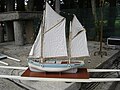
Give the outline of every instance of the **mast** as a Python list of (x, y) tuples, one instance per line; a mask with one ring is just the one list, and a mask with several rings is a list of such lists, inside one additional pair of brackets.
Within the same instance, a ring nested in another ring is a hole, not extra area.
[(44, 31), (45, 27), (45, 20), (46, 8), (46, 2), (45, 5), (45, 9), (43, 13), (43, 23), (42, 21), (43, 25), (42, 23), (43, 27), (42, 25), (41, 36), (41, 55), (40, 60), (42, 64), (44, 62), (43, 53), (43, 47), (44, 37), (44, 33), (45, 29)]
[(44, 25), (43, 24), (43, 28), (41, 31), (41, 55), (40, 60), (43, 64), (43, 41), (44, 33), (43, 35), (44, 30), (43, 29), (44, 29)]
[(71, 59), (71, 37), (72, 33), (71, 26), (71, 20), (70, 22), (70, 26), (69, 35), (68, 48), (68, 62), (70, 65)]

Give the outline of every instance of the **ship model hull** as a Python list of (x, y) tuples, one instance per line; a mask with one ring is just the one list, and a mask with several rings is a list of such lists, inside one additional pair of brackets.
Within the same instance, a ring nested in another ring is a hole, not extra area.
[(37, 62), (29, 61), (28, 65), (29, 65), (30, 70), (34, 72), (65, 72), (69, 73), (74, 72), (72, 73), (77, 72), (77, 68), (83, 67), (84, 66), (84, 62), (71, 62), (71, 64), (67, 64), (67, 62), (55, 63), (43, 63)]

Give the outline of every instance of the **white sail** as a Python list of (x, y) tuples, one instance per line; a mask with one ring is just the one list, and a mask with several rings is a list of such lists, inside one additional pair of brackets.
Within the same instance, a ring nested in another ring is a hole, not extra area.
[(41, 57), (41, 31), (42, 27), (41, 25), (37, 36), (37, 37), (35, 41), (29, 54), (29, 56), (33, 56), (33, 57), (37, 58)]
[(71, 32), (72, 30), (71, 41), (71, 57), (82, 57), (89, 56), (88, 47), (87, 45), (86, 32), (82, 25), (81, 24), (78, 20), (76, 16), (74, 15), (72, 23)]
[[(32, 56), (30, 55), (37, 57), (41, 57), (41, 55), (44, 55), (42, 56), (43, 58), (54, 57), (58, 57), (67, 56), (66, 38), (65, 33), (65, 25), (66, 19), (58, 14), (50, 7), (48, 3), (46, 3), (45, 14), (44, 12), (43, 19), (44, 20), (43, 23), (44, 26), (42, 27), (41, 25), (40, 30), (34, 44), (33, 45), (31, 51), (29, 55)], [(41, 30), (43, 29), (43, 52), (41, 49), (41, 33), (42, 31)], [(43, 54), (41, 54), (42, 52)]]
[(46, 3), (46, 7), (45, 18), (45, 24), (44, 35), (43, 50), (43, 57), (58, 57), (67, 56), (67, 51), (66, 42), (65, 29), (65, 25), (66, 19), (58, 14), (50, 7), (48, 3)]
[[(64, 18), (65, 17), (63, 17), (57, 13), (51, 8), (47, 2), (46, 3), (45, 16), (45, 29), (44, 30), (45, 32), (51, 30), (53, 27), (54, 29), (54, 25), (55, 26), (61, 22)], [(63, 28), (64, 28), (64, 27), (63, 26)]]
[(44, 38), (43, 51), (43, 57), (58, 57), (67, 56), (66, 40), (65, 33), (65, 18), (62, 22), (51, 30), (44, 34)]

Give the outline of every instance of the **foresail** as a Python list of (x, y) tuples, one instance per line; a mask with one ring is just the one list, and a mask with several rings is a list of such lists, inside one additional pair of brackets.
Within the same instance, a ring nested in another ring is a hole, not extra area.
[(71, 32), (72, 30), (71, 41), (71, 57), (82, 57), (89, 56), (88, 47), (87, 45), (86, 32), (82, 25), (81, 24), (78, 20), (76, 16), (74, 15), (72, 23)]
[(37, 58), (41, 57), (41, 33), (42, 25), (41, 25), (36, 39), (33, 45), (29, 54), (29, 56), (33, 56), (33, 57)]

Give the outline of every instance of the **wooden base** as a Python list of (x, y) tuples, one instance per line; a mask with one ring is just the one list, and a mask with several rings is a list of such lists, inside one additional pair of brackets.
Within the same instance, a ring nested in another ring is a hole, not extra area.
[(77, 73), (60, 73), (46, 72), (33, 72), (29, 70), (29, 68), (20, 76), (29, 77), (33, 77), (46, 78), (64, 78), (77, 79), (89, 79), (89, 73), (87, 72), (87, 68), (79, 68)]

